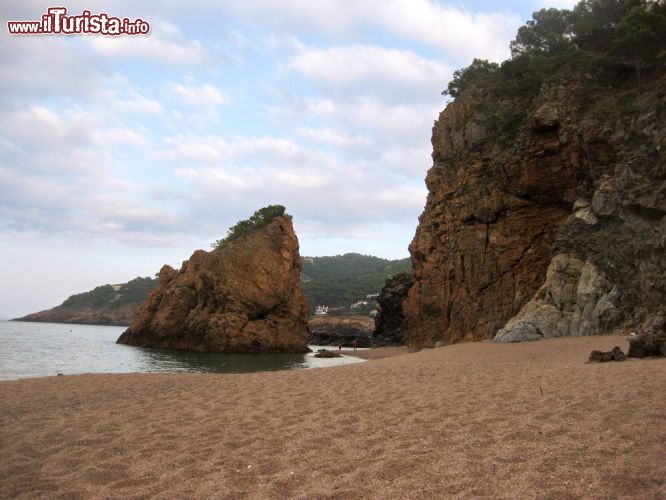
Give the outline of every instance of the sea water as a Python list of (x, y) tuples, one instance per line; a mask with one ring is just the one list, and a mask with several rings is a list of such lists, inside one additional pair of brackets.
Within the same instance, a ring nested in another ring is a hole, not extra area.
[(312, 354), (237, 354), (203, 353), (165, 349), (150, 349), (116, 344), (117, 339), (126, 327), (0, 321), (0, 380), (8, 380), (64, 374), (153, 372), (190, 372), (233, 373), (313, 368), (360, 362), (358, 358), (348, 357), (324, 359), (314, 358)]

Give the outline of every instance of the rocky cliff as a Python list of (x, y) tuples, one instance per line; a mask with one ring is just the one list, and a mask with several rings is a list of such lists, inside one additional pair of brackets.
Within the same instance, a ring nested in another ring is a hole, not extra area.
[(408, 328), (407, 343), (415, 348), (436, 344), (496, 338), (503, 341), (529, 340), (555, 336), (599, 334), (643, 321), (666, 308), (666, 86), (663, 64), (638, 79), (627, 75), (620, 84), (577, 72), (540, 85), (533, 94), (499, 98), (485, 82), (470, 86), (443, 110), (432, 131), (433, 165), (427, 175), (428, 199), (411, 246), (414, 282), (404, 306)]
[(265, 227), (250, 232), (210, 252), (198, 250), (184, 263), (179, 271), (165, 265), (159, 273), (159, 284), (140, 308), (132, 325), (118, 339), (119, 343), (141, 346), (217, 352), (306, 352), (308, 336), (308, 304), (300, 283), (300, 262), (298, 241), (293, 229), (290, 216), (280, 216)]

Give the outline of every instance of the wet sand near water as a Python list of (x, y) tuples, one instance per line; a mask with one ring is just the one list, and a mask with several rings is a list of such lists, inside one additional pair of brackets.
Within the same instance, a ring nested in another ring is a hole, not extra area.
[(627, 337), (607, 336), (557, 339), (523, 344), (469, 343), (324, 369), (243, 374), (131, 374), (67, 376), (0, 382), (0, 496), (4, 498), (178, 497), (215, 498), (417, 498), (485, 496), (566, 498), (573, 497), (666, 498), (666, 358), (599, 364), (585, 363), (591, 350), (620, 346), (626, 353)]

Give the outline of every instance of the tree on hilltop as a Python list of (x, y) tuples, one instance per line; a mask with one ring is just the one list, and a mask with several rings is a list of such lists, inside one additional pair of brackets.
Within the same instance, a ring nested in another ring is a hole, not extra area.
[(285, 207), (281, 205), (269, 205), (258, 210), (248, 219), (239, 221), (233, 226), (228, 229), (226, 237), (215, 242), (212, 246), (214, 248), (221, 248), (227, 243), (235, 240), (248, 233), (266, 226), (272, 222), (275, 218), (287, 215)]

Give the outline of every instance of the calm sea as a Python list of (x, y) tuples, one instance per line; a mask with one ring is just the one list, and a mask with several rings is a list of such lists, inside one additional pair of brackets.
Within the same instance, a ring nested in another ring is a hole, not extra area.
[(64, 374), (152, 372), (191, 372), (232, 373), (312, 368), (359, 362), (358, 358), (349, 357), (326, 359), (314, 358), (312, 354), (234, 354), (200, 353), (161, 349), (149, 349), (115, 344), (116, 340), (126, 327), (99, 326), (0, 321), (0, 380), (7, 380)]

